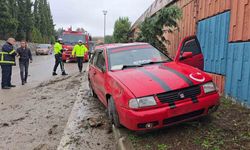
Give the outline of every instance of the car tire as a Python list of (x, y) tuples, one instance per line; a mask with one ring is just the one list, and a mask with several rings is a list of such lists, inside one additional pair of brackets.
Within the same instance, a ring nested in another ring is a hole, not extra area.
[(65, 62), (66, 64), (66, 60), (62, 60), (64, 64)]
[(97, 96), (93, 89), (90, 81), (89, 82), (90, 96), (96, 98), (97, 98)]
[(119, 116), (115, 105), (114, 101), (112, 97), (110, 97), (108, 101), (108, 116), (110, 120), (114, 125), (115, 127), (120, 128), (121, 126)]

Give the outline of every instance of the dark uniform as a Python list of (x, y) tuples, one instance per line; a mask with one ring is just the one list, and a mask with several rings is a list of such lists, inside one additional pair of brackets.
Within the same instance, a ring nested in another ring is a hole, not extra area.
[(11, 87), (15, 87), (15, 86), (11, 84), (12, 68), (13, 65), (15, 65), (15, 59), (16, 53), (14, 49), (13, 45), (7, 42), (4, 46), (3, 44), (2, 51), (0, 53), (0, 63), (2, 70), (2, 80), (1, 85), (3, 89), (9, 89)]
[(20, 57), (19, 60), (20, 73), (22, 84), (27, 83), (28, 74), (28, 70), (30, 59), (32, 62), (32, 56), (31, 52), (29, 48), (23, 48), (21, 47), (17, 49), (17, 53), (18, 53)]

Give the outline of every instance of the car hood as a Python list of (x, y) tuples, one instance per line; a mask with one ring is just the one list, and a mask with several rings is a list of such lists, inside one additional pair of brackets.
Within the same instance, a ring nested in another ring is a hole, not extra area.
[(128, 88), (136, 97), (140, 97), (153, 95), (174, 90), (185, 88), (197, 85), (211, 81), (211, 77), (202, 71), (200, 70), (184, 64), (173, 62), (168, 63), (151, 65), (148, 65), (143, 67), (133, 68), (111, 72), (111, 75), (118, 80)]

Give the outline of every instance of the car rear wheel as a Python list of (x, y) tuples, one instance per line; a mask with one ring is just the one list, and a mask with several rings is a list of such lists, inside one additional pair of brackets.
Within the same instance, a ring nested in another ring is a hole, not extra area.
[(115, 126), (115, 127), (120, 128), (121, 126), (118, 113), (116, 109), (114, 101), (112, 97), (110, 97), (108, 101), (108, 116), (111, 121)]
[(90, 95), (92, 97), (97, 98), (97, 96), (93, 89), (90, 81), (89, 81)]
[(66, 60), (61, 60), (65, 63), (66, 63)]

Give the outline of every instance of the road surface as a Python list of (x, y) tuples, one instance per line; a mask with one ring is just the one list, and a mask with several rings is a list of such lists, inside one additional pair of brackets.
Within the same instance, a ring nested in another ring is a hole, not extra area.
[[(13, 67), (12, 80), (12, 84), (16, 85), (17, 87), (10, 90), (4, 90), (0, 89), (0, 96), (1, 94), (0, 100), (4, 100), (9, 101), (7, 100), (12, 99), (25, 91), (29, 89), (31, 89), (37, 85), (42, 82), (56, 77), (52, 77), (52, 73), (54, 62), (54, 57), (51, 55), (47, 55), (49, 56), (33, 56), (34, 61), (30, 64), (29, 69), (29, 73), (28, 82), (29, 83), (24, 86), (21, 85), (21, 81), (20, 76), (19, 67), (18, 65)], [(77, 73), (77, 67), (75, 63), (67, 63), (66, 65), (65, 63), (65, 68), (68, 73), (72, 75)], [(59, 66), (57, 71), (60, 76), (60, 68)], [(0, 72), (0, 79), (1, 77), (2, 76)]]
[[(86, 77), (86, 73), (79, 73), (76, 63), (69, 63), (65, 64), (65, 68), (69, 76), (60, 76), (60, 70), (58, 70), (58, 76), (52, 76), (52, 69), (54, 64), (54, 60), (53, 56), (34, 56), (34, 62), (30, 65), (29, 72), (30, 76), (26, 85), (22, 86), (20, 81), (19, 70), (18, 66), (13, 68), (12, 84), (18, 85), (10, 90), (0, 90), (0, 150), (17, 150), (24, 149), (35, 150), (76, 149), (82, 150), (95, 149), (97, 150), (108, 149), (114, 150), (114, 140), (110, 130), (110, 125), (105, 114), (105, 109), (101, 103), (96, 99), (90, 98), (87, 79)], [(86, 68), (87, 64), (85, 62), (84, 67)]]

